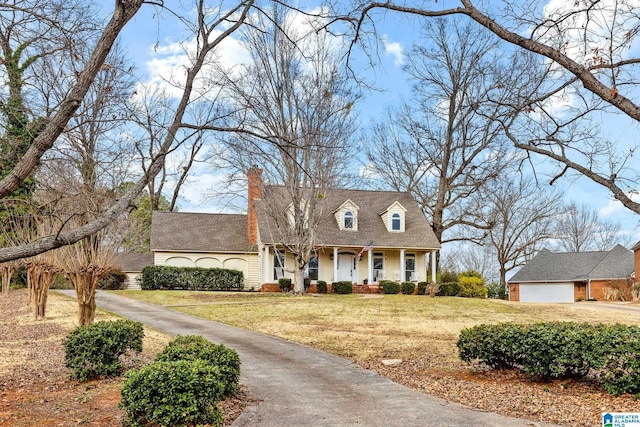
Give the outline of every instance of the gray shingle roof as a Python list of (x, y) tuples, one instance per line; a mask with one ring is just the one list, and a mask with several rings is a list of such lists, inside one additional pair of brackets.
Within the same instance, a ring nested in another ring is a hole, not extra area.
[(247, 216), (242, 214), (220, 214), (173, 212), (153, 212), (152, 216), (151, 247), (152, 251), (162, 250), (169, 251), (196, 252), (257, 252), (257, 247), (249, 244), (248, 235)]
[(119, 268), (124, 272), (141, 272), (144, 267), (152, 265), (154, 260), (153, 254), (125, 253), (119, 253), (114, 256), (112, 263), (113, 265)]
[[(318, 245), (363, 247), (372, 241), (375, 248), (439, 249), (440, 245), (429, 223), (414, 198), (406, 192), (357, 190), (341, 189), (327, 190), (322, 200), (323, 206), (323, 214), (319, 223), (316, 241)], [(406, 209), (405, 216), (405, 232), (389, 232), (386, 227), (380, 215), (391, 205), (397, 201)], [(273, 223), (267, 213), (267, 206), (272, 205), (267, 201), (256, 201), (260, 237), (263, 243), (275, 243), (279, 235), (275, 230), (270, 229)], [(340, 230), (334, 215), (335, 211), (347, 200), (351, 200), (359, 209), (357, 215), (357, 231), (345, 230)], [(268, 186), (263, 193), (267, 198), (269, 193), (276, 194), (280, 191), (284, 191), (282, 187)]]
[(600, 279), (620, 279), (630, 277), (634, 270), (633, 252), (617, 244), (611, 251), (572, 252), (552, 252), (545, 249), (541, 251), (509, 280), (510, 283), (539, 282), (582, 281)]

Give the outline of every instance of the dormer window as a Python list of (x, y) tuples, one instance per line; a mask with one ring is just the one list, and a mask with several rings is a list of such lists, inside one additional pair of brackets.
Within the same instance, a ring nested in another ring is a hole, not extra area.
[(389, 232), (405, 232), (406, 223), (405, 222), (406, 209), (397, 201), (391, 205), (383, 212), (380, 215), (386, 227)]
[(392, 231), (401, 231), (401, 217), (399, 213), (394, 213), (392, 216)]
[(346, 229), (353, 230), (354, 226), (354, 217), (353, 212), (347, 210), (344, 214), (344, 229)]
[(354, 203), (350, 200), (346, 200), (339, 208), (334, 211), (335, 218), (337, 225), (340, 230), (358, 231), (358, 213), (359, 207)]

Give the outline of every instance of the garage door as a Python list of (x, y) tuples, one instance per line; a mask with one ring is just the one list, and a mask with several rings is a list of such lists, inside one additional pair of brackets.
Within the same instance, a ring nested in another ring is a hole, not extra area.
[(574, 302), (574, 283), (539, 284), (524, 283), (520, 284), (519, 291), (520, 302), (544, 302), (549, 303), (564, 302)]

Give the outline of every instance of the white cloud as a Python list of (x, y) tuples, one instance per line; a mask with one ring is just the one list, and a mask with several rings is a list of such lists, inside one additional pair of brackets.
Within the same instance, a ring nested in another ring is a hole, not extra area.
[(397, 42), (390, 42), (385, 34), (383, 37), (384, 50), (386, 54), (392, 56), (394, 59), (394, 64), (396, 67), (400, 67), (404, 64), (403, 49), (402, 45)]

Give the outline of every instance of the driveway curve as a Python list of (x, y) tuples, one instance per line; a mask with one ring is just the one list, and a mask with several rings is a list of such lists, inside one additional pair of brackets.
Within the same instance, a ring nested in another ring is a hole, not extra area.
[(232, 426), (284, 427), (325, 426), (345, 427), (350, 426), (384, 427), (441, 426), (544, 426), (548, 424), (502, 416), (466, 407), (425, 394), (395, 383), (347, 360), (324, 352), (277, 338), (180, 313), (169, 309), (98, 290), (96, 301), (98, 306), (121, 316), (141, 322), (149, 327), (171, 335), (199, 334), (216, 343), (221, 343), (236, 350), (241, 358), (241, 383), (248, 387), (250, 396), (258, 401), (255, 405), (248, 407)]

